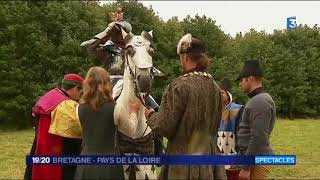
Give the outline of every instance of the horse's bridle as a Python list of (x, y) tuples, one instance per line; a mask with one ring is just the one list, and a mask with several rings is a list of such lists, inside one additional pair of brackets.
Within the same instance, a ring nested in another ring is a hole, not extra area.
[(133, 81), (134, 93), (139, 100), (140, 100), (144, 107), (149, 108), (150, 108), (147, 104), (146, 106), (145, 99), (148, 95), (149, 97), (150, 92), (150, 88), (145, 94), (145, 97), (141, 97), (141, 95), (139, 91), (137, 80), (136, 73), (137, 75), (137, 66), (134, 62), (133, 60), (132, 62), (135, 68), (133, 73), (133, 71), (130, 66), (129, 61), (127, 56), (129, 56), (126, 52), (125, 59), (129, 69), (129, 71), (134, 80)]
[[(126, 51), (125, 54), (125, 60), (129, 69), (129, 71), (131, 75), (134, 79), (133, 81), (134, 87), (134, 92), (136, 96), (140, 101), (143, 105), (144, 107), (149, 109), (151, 107), (149, 106), (144, 102), (146, 102), (146, 98), (148, 95), (149, 97), (150, 91), (147, 92), (144, 97), (141, 97), (141, 95), (138, 89), (138, 86), (136, 80), (137, 79), (136, 76), (136, 68), (137, 68), (136, 64), (132, 61), (134, 65), (135, 69), (135, 74), (133, 71), (130, 66), (128, 58), (129, 55), (128, 55)], [(141, 134), (141, 139), (144, 136), (147, 130), (148, 126), (149, 127), (148, 124), (144, 131), (142, 135)]]
[[(142, 103), (144, 107), (150, 109), (150, 105), (149, 107), (145, 102), (146, 102), (146, 97), (150, 96), (149, 95), (150, 91), (147, 92), (144, 97), (141, 97), (141, 94), (139, 92), (136, 80), (137, 79), (136, 76), (136, 69), (137, 67), (133, 60), (132, 63), (134, 64), (135, 70), (135, 74), (133, 71), (130, 66), (129, 61), (128, 55), (129, 56), (127, 52), (125, 52), (125, 60), (129, 69), (130, 75), (134, 78), (133, 82), (134, 86), (134, 92), (136, 96), (140, 101)], [(140, 137), (141, 139), (144, 136), (149, 126), (151, 128), (147, 123), (147, 125), (145, 129)], [(163, 145), (163, 144), (162, 140), (159, 139), (161, 143), (162, 148), (165, 149), (167, 148)]]

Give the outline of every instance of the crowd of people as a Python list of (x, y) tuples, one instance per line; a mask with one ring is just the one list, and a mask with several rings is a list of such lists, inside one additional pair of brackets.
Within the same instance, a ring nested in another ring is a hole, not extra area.
[[(241, 90), (248, 95), (249, 99), (245, 105), (236, 104), (232, 95), (232, 81), (226, 78), (218, 84), (212, 75), (206, 72), (210, 60), (206, 54), (207, 50), (206, 43), (194, 37), (188, 33), (181, 38), (177, 46), (177, 52), (182, 70), (181, 75), (168, 84), (163, 93), (159, 109), (143, 107), (139, 100), (128, 103), (130, 121), (136, 121), (138, 109), (144, 108), (147, 123), (154, 133), (167, 139), (165, 155), (213, 155), (217, 154), (230, 155), (270, 155), (274, 154), (269, 140), (276, 118), (275, 104), (272, 98), (262, 87), (263, 72), (258, 60), (246, 61), (237, 79)], [(106, 69), (99, 67), (91, 67), (84, 78), (76, 74), (66, 74), (61, 82), (61, 86), (48, 92), (39, 99), (33, 109), (33, 115), (37, 118), (35, 138), (30, 154), (35, 155), (120, 155), (115, 148), (115, 139), (117, 127), (113, 117), (115, 105), (113, 86), (110, 74)], [(211, 166), (207, 165), (195, 166), (179, 166), (168, 165), (160, 167), (162, 168), (158, 179), (267, 179), (272, 167), (263, 165), (255, 166)], [(124, 171), (122, 166), (104, 166), (94, 165), (60, 166), (38, 165), (26, 167), (25, 179), (46, 179), (50, 180), (73, 179), (124, 179)], [(110, 23), (107, 29), (84, 44), (88, 44), (100, 53), (106, 53), (104, 47), (97, 45), (107, 43), (106, 39), (112, 39), (116, 42), (120, 39), (119, 47), (124, 44), (119, 35), (125, 29), (126, 33), (131, 32), (131, 26), (117, 14), (117, 21)], [(111, 63), (105, 57), (100, 55), (104, 63)], [(115, 27), (118, 31), (114, 32)]]

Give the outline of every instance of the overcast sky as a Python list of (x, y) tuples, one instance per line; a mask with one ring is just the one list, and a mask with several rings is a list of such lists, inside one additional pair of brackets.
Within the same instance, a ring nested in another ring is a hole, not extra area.
[(297, 20), (297, 24), (307, 24), (312, 27), (316, 24), (320, 24), (320, 1), (140, 1), (147, 7), (151, 5), (154, 10), (164, 21), (176, 15), (181, 20), (189, 14), (194, 18), (194, 14), (205, 15), (215, 20), (217, 25), (220, 25), (223, 31), (232, 35), (233, 36), (238, 32), (247, 32), (252, 28), (253, 28), (259, 31), (264, 30), (269, 33), (272, 33), (274, 29), (286, 29), (286, 17), (296, 16)]

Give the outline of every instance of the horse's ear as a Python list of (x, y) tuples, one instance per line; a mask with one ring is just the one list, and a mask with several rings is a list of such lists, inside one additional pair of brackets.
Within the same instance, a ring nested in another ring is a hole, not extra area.
[(126, 45), (129, 41), (133, 36), (134, 35), (130, 32), (131, 33), (127, 33), (122, 29), (124, 28), (121, 28), (122, 36), (125, 43)]
[(128, 34), (129, 33), (126, 33), (123, 29), (122, 27), (121, 30), (121, 31), (123, 39), (125, 39)]
[(151, 37), (153, 38), (153, 30), (152, 30), (148, 32)]
[(142, 36), (151, 42), (153, 41), (153, 35), (152, 31), (147, 32), (145, 31), (144, 31), (141, 33), (141, 37)]
[(129, 37), (129, 39), (133, 37), (133, 34), (131, 32), (127, 33), (122, 29), (124, 28), (121, 28), (121, 31), (123, 39), (128, 39)]

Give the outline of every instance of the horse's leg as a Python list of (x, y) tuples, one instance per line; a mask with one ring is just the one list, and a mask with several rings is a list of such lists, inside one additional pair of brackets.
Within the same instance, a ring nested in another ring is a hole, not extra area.
[(137, 179), (154, 180), (158, 179), (157, 178), (157, 174), (155, 168), (155, 166), (153, 165), (137, 165), (137, 166), (140, 171), (136, 171), (137, 175), (136, 174)]
[(145, 179), (146, 175), (146, 174), (140, 165), (125, 165), (123, 166), (124, 170), (125, 178), (127, 180), (141, 180)]
[(129, 170), (129, 165), (123, 165), (123, 169), (125, 180), (128, 180), (129, 178), (129, 172), (130, 168)]
[(125, 179), (128, 180), (156, 180), (157, 178), (157, 173), (155, 167), (155, 165), (136, 165), (132, 166), (128, 165), (123, 165), (124, 175)]
[[(140, 172), (142, 171), (139, 166), (140, 165), (131, 164), (129, 165), (123, 165), (124, 175), (126, 176), (124, 176), (126, 180), (137, 180), (144, 179), (144, 177), (140, 176), (139, 173)], [(125, 155), (127, 155), (132, 156), (137, 154), (131, 153), (125, 153)]]

